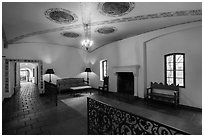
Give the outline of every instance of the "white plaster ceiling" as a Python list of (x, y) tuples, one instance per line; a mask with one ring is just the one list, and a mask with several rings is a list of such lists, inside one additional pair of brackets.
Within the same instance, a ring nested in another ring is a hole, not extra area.
[[(2, 22), (7, 41), (9, 45), (16, 44), (15, 46), (21, 45), (15, 43), (36, 43), (34, 44), (46, 43), (53, 44), (57, 46), (69, 46), (77, 48), (82, 48), (81, 42), (84, 37), (84, 31), (82, 23), (82, 17), (80, 7), (80, 2), (13, 2), (3, 2), (2, 7)], [(177, 25), (195, 22), (202, 22), (202, 2), (170, 2), (172, 3), (164, 2), (143, 2), (134, 2), (134, 8), (128, 13), (124, 15), (115, 17), (109, 16), (100, 12), (99, 4), (102, 3), (94, 2), (90, 3), (91, 15), (90, 13), (91, 22), (91, 36), (94, 44), (89, 50), (89, 52), (93, 51), (98, 48), (109, 43), (129, 37), (142, 34), (147, 32), (156, 30)], [(45, 17), (45, 11), (52, 8), (58, 8), (68, 10), (72, 13), (76, 15), (77, 19), (74, 23), (57, 23), (52, 21)], [(114, 33), (106, 34), (100, 34), (95, 30), (102, 27), (113, 27), (117, 29)], [(72, 32), (79, 34), (78, 38), (70, 38), (62, 36), (60, 33), (65, 32), (65, 31)]]

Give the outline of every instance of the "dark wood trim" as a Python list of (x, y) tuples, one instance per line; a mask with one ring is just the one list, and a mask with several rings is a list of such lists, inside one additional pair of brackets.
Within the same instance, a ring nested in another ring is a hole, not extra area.
[(167, 76), (166, 71), (167, 73), (167, 69), (166, 62), (167, 64), (166, 60), (166, 57), (169, 55), (164, 55), (164, 84), (167, 84)]
[(8, 43), (5, 31), (4, 32), (4, 28), (2, 24), (2, 36), (4, 44), (4, 46), (3, 44), (4, 48), (8, 48)]
[[(177, 106), (179, 105), (179, 85), (176, 86), (175, 84), (168, 85), (166, 84), (154, 82), (155, 83), (151, 82), (151, 87), (149, 88), (147, 88), (147, 99), (167, 102), (172, 103), (174, 103), (176, 107)], [(172, 92), (171, 96), (170, 94), (162, 93), (156, 93), (155, 94), (154, 89), (156, 89), (171, 90)]]
[(184, 82), (184, 86), (180, 88), (185, 88), (185, 84), (186, 86), (185, 81), (185, 73), (186, 75), (185, 70), (185, 63), (186, 65), (185, 60), (185, 53), (180, 53), (183, 54), (183, 76), (184, 80), (183, 78)]
[[(17, 75), (16, 77), (17, 73), (17, 64), (18, 63), (14, 62), (14, 88), (17, 86)], [(15, 91), (16, 90), (14, 90), (14, 91)]]
[(36, 83), (38, 86), (39, 82), (37, 81), (39, 81), (38, 76), (39, 78), (38, 74), (39, 76), (39, 71), (38, 73), (39, 70), (37, 65), (36, 70), (36, 75), (37, 79)]
[(163, 89), (170, 90), (179, 91), (179, 87), (177, 84), (177, 86), (174, 84), (169, 85), (161, 83), (153, 82), (155, 83), (151, 82), (151, 88), (158, 89)]
[(173, 55), (173, 82), (176, 86), (176, 56), (174, 52)]
[(39, 88), (43, 91), (44, 86), (43, 81), (43, 62), (41, 60), (25, 59), (13, 59), (5, 58), (5, 92), (9, 92), (9, 62), (25, 62), (34, 63), (38, 63), (38, 65), (40, 68), (40, 76), (38, 73), (38, 76), (40, 80), (41, 81), (37, 81), (40, 82), (40, 86), (38, 83)]
[(179, 108), (184, 109), (186, 109), (194, 111), (202, 112), (202, 108), (199, 108), (185, 105), (179, 104)]
[(167, 73), (167, 69), (166, 62), (167, 64), (166, 60), (167, 56), (173, 55), (173, 84), (177, 85), (176, 84), (176, 55), (183, 55), (183, 82), (184, 86), (178, 86), (181, 88), (185, 88), (185, 53), (170, 53), (165, 55), (164, 56), (164, 74), (165, 72), (164, 77), (164, 83), (167, 84), (167, 76), (166, 71)]
[[(186, 109), (191, 111), (195, 111), (202, 112), (202, 108), (199, 108), (185, 105), (179, 104), (177, 108), (175, 109)], [(143, 98), (135, 96), (133, 98), (137, 100), (143, 101), (146, 102), (148, 101), (147, 98)], [(114, 96), (116, 94), (118, 93), (117, 92), (110, 91), (106, 93), (112, 95)], [(118, 98), (119, 96), (118, 94), (118, 96), (116, 95)]]
[[(108, 72), (107, 68), (108, 70), (107, 65), (107, 60), (105, 59), (106, 60), (102, 60), (102, 74), (103, 80), (105, 76), (104, 71), (104, 69), (106, 69), (106, 73), (108, 73), (107, 70)], [(106, 67), (104, 64), (106, 61)]]

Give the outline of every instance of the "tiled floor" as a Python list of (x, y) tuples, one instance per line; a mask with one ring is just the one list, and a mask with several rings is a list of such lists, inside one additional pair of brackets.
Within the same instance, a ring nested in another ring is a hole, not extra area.
[(31, 83), (26, 83), (22, 85), (21, 90), (14, 96), (10, 99), (4, 101), (2, 110), (3, 116), (2, 115), (3, 129), (3, 135), (6, 134), (14, 135), (15, 134), (25, 134), (34, 135), (38, 134), (45, 135), (43, 134), (50, 135), (48, 134), (56, 135), (65, 134), (63, 135), (70, 134), (81, 134), (79, 135), (87, 134), (86, 129), (87, 125), (86, 122), (86, 118), (80, 114), (80, 113), (69, 107), (60, 101), (59, 100), (57, 108), (54, 103), (47, 98), (43, 96), (39, 96), (38, 91), (35, 85)]
[[(3, 114), (2, 120), (3, 124), (3, 135), (8, 134), (18, 134), (18, 135), (22, 134), (37, 135), (35, 134), (47, 135), (51, 134), (52, 135), (72, 135), (70, 134), (79, 135), (86, 135), (87, 133), (86, 103), (85, 99), (80, 100), (83, 96), (87, 97), (88, 96), (105, 102), (117, 106), (119, 106), (127, 110), (131, 111), (144, 116), (147, 115), (148, 117), (156, 119), (160, 121), (165, 121), (171, 125), (177, 123), (176, 127), (177, 126), (184, 127), (185, 131), (190, 131), (191, 134), (202, 134), (202, 113), (200, 112), (182, 109), (174, 109), (174, 108), (156, 104), (148, 104), (144, 101), (125, 98), (117, 97), (113, 94), (103, 95), (94, 94), (90, 95), (89, 93), (81, 96), (75, 97), (71, 97), (65, 94), (58, 96), (58, 106), (56, 107), (54, 102), (52, 102), (45, 96), (40, 96), (37, 89), (35, 85), (31, 83), (26, 83), (28, 84), (23, 84), (21, 90), (14, 95), (11, 99), (8, 99), (3, 102), (2, 114)], [(67, 105), (59, 100), (66, 99), (69, 98), (69, 104)]]

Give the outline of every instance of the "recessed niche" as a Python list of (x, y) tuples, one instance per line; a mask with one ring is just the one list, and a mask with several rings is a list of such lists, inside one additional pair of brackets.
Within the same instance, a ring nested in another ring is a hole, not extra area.
[(77, 16), (73, 13), (71, 11), (60, 8), (53, 8), (46, 10), (44, 14), (45, 14), (46, 18), (48, 18), (48, 19), (57, 23), (61, 23), (60, 24), (62, 23), (69, 24), (77, 21), (78, 20)]
[(76, 38), (80, 36), (78, 33), (72, 32), (62, 32), (61, 35), (65, 37), (72, 38)]
[(109, 34), (113, 33), (117, 31), (117, 28), (115, 27), (106, 27), (108, 26), (104, 27), (98, 28), (96, 30), (97, 33), (104, 34)]
[(104, 3), (99, 3), (98, 5), (98, 9), (100, 13), (105, 15), (114, 17), (121, 16), (122, 16), (129, 13), (131, 11), (132, 11), (135, 6), (135, 3), (133, 2), (102, 2)]

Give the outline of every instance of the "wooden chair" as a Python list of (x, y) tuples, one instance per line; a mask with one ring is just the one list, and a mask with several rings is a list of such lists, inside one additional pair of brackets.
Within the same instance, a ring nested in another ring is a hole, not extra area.
[(109, 76), (105, 77), (104, 76), (103, 86), (100, 86), (98, 87), (99, 91), (102, 91), (102, 93), (110, 91), (109, 90)]

